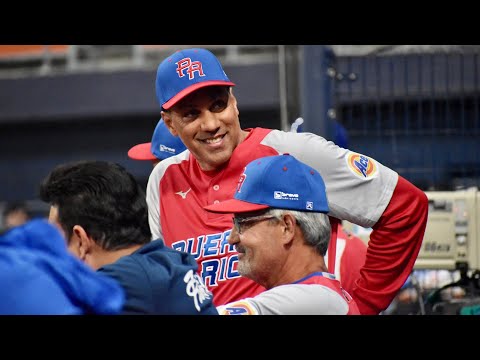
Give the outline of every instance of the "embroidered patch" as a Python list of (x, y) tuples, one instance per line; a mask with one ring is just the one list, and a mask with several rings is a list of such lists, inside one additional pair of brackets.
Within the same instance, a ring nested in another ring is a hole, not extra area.
[(347, 165), (352, 172), (357, 176), (364, 179), (376, 177), (378, 171), (378, 167), (376, 163), (370, 158), (364, 155), (356, 153), (348, 153), (350, 154), (346, 157)]
[(220, 315), (258, 315), (258, 312), (255, 307), (250, 304), (247, 300), (242, 300), (234, 302), (218, 307), (217, 309)]

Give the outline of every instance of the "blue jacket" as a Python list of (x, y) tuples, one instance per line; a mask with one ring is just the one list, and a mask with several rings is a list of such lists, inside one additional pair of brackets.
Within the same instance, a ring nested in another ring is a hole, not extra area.
[(7, 315), (50, 315), (73, 314), (118, 314), (122, 308), (124, 301), (123, 289), (113, 280), (92, 270), (68, 252), (65, 239), (56, 228), (44, 220), (37, 219), (29, 222), (22, 226), (12, 229), (0, 236), (0, 314)]
[(204, 315), (217, 315), (218, 313), (213, 303), (213, 297), (204, 284), (197, 272), (197, 263), (193, 256), (187, 253), (178, 251), (165, 246), (162, 240), (155, 240), (145, 245), (130, 255), (124, 256), (114, 263), (101, 267), (98, 271), (114, 278), (123, 286), (126, 294), (126, 302), (123, 310), (124, 314), (141, 314)]

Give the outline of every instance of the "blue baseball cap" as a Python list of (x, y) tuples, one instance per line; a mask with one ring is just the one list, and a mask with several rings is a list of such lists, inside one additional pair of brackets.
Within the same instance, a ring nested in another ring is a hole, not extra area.
[(162, 119), (160, 119), (153, 133), (151, 142), (138, 144), (129, 149), (128, 155), (131, 159), (138, 160), (163, 160), (169, 157), (180, 153), (187, 149), (186, 147), (178, 136), (174, 136), (172, 135)]
[(218, 213), (237, 213), (252, 212), (269, 208), (274, 208), (310, 212), (328, 213), (329, 209), (324, 181), (319, 172), (288, 154), (261, 157), (249, 163), (240, 177), (233, 199), (204, 207), (208, 211)]
[(173, 54), (162, 61), (158, 67), (156, 78), (156, 94), (161, 107), (165, 109), (169, 109), (186, 96), (198, 89), (208, 86), (216, 85), (231, 86), (236, 85), (229, 80), (220, 63), (213, 53), (205, 49), (199, 48), (192, 48), (178, 51)]

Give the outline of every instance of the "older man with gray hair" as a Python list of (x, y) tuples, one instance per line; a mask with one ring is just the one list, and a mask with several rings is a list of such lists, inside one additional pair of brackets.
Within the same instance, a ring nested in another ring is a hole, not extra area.
[(249, 163), (241, 176), (233, 199), (204, 207), (208, 211), (218, 213), (233, 213), (233, 229), (227, 242), (238, 251), (238, 273), (253, 280), (267, 289), (255, 297), (247, 298), (217, 307), (221, 315), (288, 314), (347, 315), (359, 314), (358, 307), (353, 299), (328, 270), (324, 260), (331, 236), (331, 227), (327, 214), (329, 210), (324, 181), (318, 171), (287, 154), (259, 158)]

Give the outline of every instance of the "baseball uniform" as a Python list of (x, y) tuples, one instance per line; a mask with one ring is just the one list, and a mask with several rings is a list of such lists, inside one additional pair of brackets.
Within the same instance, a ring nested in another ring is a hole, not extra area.
[[(418, 212), (416, 188), (404, 180), (395, 172), (369, 157), (338, 147), (332, 142), (312, 133), (295, 133), (261, 128), (245, 129), (249, 133), (245, 140), (236, 147), (227, 165), (216, 171), (202, 171), (196, 159), (187, 151), (163, 161), (151, 172), (147, 187), (147, 201), (149, 209), (149, 223), (154, 238), (163, 238), (167, 245), (193, 254), (199, 265), (199, 272), (214, 296), (214, 302), (216, 306), (259, 294), (264, 289), (253, 281), (240, 276), (236, 269), (238, 259), (235, 249), (227, 243), (232, 227), (232, 215), (208, 213), (202, 207), (232, 198), (240, 176), (248, 163), (258, 157), (288, 153), (320, 172), (325, 182), (330, 210), (328, 215), (367, 227), (374, 227), (370, 242), (378, 250), (367, 259), (369, 271), (364, 272), (368, 287), (361, 278), (354, 291), (362, 298), (361, 303), (352, 292), (362, 313), (378, 313), (389, 305), (395, 294), (391, 284), (403, 283), (409, 275), (421, 243), (417, 237), (422, 223), (412, 215)], [(387, 241), (396, 248), (395, 252), (383, 250)], [(395, 193), (400, 200), (397, 206), (391, 195)], [(397, 234), (395, 226), (403, 226)], [(375, 225), (380, 227), (375, 237)], [(401, 222), (395, 222), (397, 218), (405, 219)]]
[(339, 281), (335, 279), (334, 275), (323, 272), (316, 272), (292, 284), (280, 285), (267, 290), (252, 298), (248, 298), (217, 307), (219, 315), (360, 315), (359, 310), (355, 302), (349, 294), (340, 285)]

